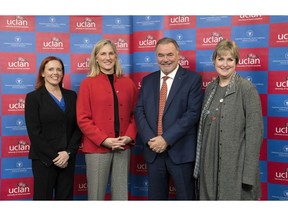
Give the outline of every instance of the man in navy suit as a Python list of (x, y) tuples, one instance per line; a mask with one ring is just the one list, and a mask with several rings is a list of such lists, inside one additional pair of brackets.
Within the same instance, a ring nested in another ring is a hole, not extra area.
[[(162, 38), (157, 42), (156, 49), (157, 60), (160, 70), (150, 74), (143, 78), (142, 85), (135, 110), (135, 117), (140, 137), (144, 144), (144, 157), (147, 164), (148, 176), (148, 200), (167, 200), (169, 197), (169, 180), (171, 175), (176, 191), (176, 199), (181, 200), (195, 200), (195, 181), (193, 175), (195, 156), (197, 128), (200, 115), (203, 97), (202, 88), (202, 79), (200, 75), (181, 67), (178, 62), (180, 57), (180, 50), (179, 46), (175, 40), (171, 38)], [(166, 101), (162, 120), (163, 132), (159, 134), (158, 129), (158, 119), (160, 91), (163, 81), (163, 76), (169, 76), (166, 82), (168, 88)]]

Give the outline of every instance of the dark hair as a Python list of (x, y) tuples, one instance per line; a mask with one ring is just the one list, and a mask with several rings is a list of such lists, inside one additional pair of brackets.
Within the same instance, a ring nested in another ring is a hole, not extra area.
[(44, 73), (45, 67), (47, 63), (54, 60), (59, 61), (62, 67), (62, 71), (63, 75), (62, 79), (59, 84), (60, 88), (62, 88), (62, 85), (64, 77), (65, 72), (64, 67), (63, 61), (59, 58), (54, 56), (49, 56), (45, 58), (44, 58), (41, 63), (39, 68), (36, 82), (35, 89), (39, 89), (41, 87), (45, 85), (45, 81), (43, 76), (41, 75)]
[(167, 44), (171, 43), (174, 44), (175, 47), (177, 51), (180, 51), (180, 48), (177, 42), (172, 38), (165, 37), (159, 40), (158, 41), (155, 48), (156, 50), (157, 48), (160, 44)]

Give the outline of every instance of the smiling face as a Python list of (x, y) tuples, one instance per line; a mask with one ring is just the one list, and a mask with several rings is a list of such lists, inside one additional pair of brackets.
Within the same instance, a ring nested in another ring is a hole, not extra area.
[(212, 58), (214, 65), (219, 77), (221, 86), (224, 86), (228, 84), (232, 76), (236, 71), (236, 67), (239, 62), (239, 52), (237, 44), (233, 41), (227, 40), (228, 39), (223, 39), (217, 44), (212, 56)]
[(178, 51), (173, 43), (169, 43), (165, 44), (159, 44), (156, 50), (157, 59), (159, 67), (160, 67), (161, 71), (167, 75), (170, 73), (177, 67), (179, 59), (179, 51)]
[(236, 68), (236, 60), (231, 53), (232, 52), (227, 51), (225, 53), (224, 51), (221, 55), (217, 55), (214, 61), (215, 68), (218, 74), (220, 79), (226, 79), (224, 80), (230, 79), (231, 75), (235, 72)]
[(42, 76), (44, 79), (46, 87), (47, 85), (54, 86), (58, 86), (61, 81), (62, 81), (63, 77), (63, 72), (62, 65), (59, 61), (55, 60), (51, 60), (46, 64), (43, 73), (42, 71)]
[(117, 59), (117, 58), (116, 54), (111, 46), (112, 45), (106, 44), (108, 45), (105, 45), (100, 49), (98, 54), (96, 56), (96, 60), (98, 63), (101, 71), (106, 74), (113, 74), (114, 72), (114, 67), (116, 63)]

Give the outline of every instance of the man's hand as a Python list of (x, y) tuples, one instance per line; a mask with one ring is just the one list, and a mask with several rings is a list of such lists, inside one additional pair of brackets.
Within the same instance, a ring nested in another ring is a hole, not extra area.
[(166, 150), (168, 145), (167, 143), (162, 136), (156, 136), (158, 137), (151, 138), (148, 142), (148, 144), (151, 150), (157, 153), (161, 153), (165, 151)]

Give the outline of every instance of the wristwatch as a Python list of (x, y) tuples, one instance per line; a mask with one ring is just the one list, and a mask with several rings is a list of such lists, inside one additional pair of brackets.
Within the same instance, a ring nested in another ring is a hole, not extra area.
[(66, 150), (67, 153), (70, 157), (71, 152), (68, 150)]

